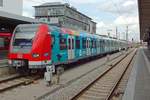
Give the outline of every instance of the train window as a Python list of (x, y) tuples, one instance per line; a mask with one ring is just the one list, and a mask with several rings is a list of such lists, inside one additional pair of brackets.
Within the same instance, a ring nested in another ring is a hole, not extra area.
[(21, 34), (22, 32), (22, 34), (27, 33), (25, 34), (30, 33), (28, 34), (34, 33), (38, 30), (38, 26), (34, 26), (28, 25), (30, 26), (21, 26), (16, 28), (15, 32), (16, 34), (19, 33)]
[(96, 44), (97, 41), (95, 39), (95, 48), (97, 48), (97, 42)]
[(99, 44), (99, 46), (102, 47), (102, 41), (100, 39)]
[(64, 38), (60, 38), (60, 50), (65, 50), (67, 48), (66, 39)]
[(72, 39), (72, 49), (74, 49), (74, 39)]
[(71, 40), (69, 39), (68, 41), (69, 45), (69, 49), (71, 49)]
[(97, 47), (96, 44), (96, 39), (94, 42), (95, 46), (94, 45), (95, 49)]
[(99, 41), (97, 41), (97, 46), (99, 49), (100, 46)]
[(80, 49), (80, 40), (76, 40), (76, 49)]
[(86, 47), (86, 40), (85, 39), (81, 40), (83, 41), (82, 46), (84, 50)]
[(94, 40), (92, 40), (92, 48), (94, 48)]
[(93, 44), (93, 48), (96, 48), (96, 41), (94, 39)]
[(90, 48), (90, 40), (88, 40), (88, 48)]
[(10, 29), (2, 27), (1, 29), (0, 27), (0, 32), (7, 33), (11, 32), (10, 31)]
[(96, 48), (100, 47), (99, 46), (98, 41), (96, 41)]
[(91, 40), (90, 48), (92, 48), (93, 44), (93, 40)]

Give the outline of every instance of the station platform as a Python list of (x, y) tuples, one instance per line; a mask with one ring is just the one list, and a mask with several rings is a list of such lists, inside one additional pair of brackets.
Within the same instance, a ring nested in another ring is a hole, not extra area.
[(0, 53), (0, 78), (4, 76), (5, 76), (16, 73), (15, 70), (9, 67), (8, 66), (8, 55), (7, 57), (8, 53), (8, 50), (1, 50)]
[(138, 49), (137, 54), (135, 58), (135, 63), (134, 63), (132, 71), (128, 82), (126, 90), (123, 97), (123, 100), (150, 100), (150, 49), (149, 51), (146, 47), (142, 47)]
[(0, 60), (7, 59), (8, 55), (8, 50), (1, 50), (0, 53)]

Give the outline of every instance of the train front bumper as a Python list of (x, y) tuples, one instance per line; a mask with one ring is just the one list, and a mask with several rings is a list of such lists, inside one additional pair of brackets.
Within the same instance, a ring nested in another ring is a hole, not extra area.
[(46, 60), (42, 61), (30, 61), (28, 62), (29, 66), (30, 69), (43, 68), (44, 68), (49, 65), (51, 65), (51, 60)]
[(28, 66), (29, 69), (35, 69), (44, 68), (48, 65), (51, 65), (51, 60), (37, 61), (30, 61), (21, 59), (17, 60), (19, 59), (12, 59), (14, 60), (9, 60), (8, 62), (9, 66), (14, 67), (19, 67)]
[(18, 67), (27, 66), (27, 60), (9, 60), (8, 62), (9, 66), (14, 67)]

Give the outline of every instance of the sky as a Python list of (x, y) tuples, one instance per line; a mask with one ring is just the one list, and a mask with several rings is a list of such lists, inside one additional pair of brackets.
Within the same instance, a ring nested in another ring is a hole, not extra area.
[(68, 3), (72, 6), (76, 8), (77, 8), (77, 10), (90, 17), (97, 23), (97, 34), (107, 35), (108, 33), (109, 32), (111, 36), (116, 36), (116, 28), (117, 26), (118, 33), (118, 37), (121, 39), (125, 39), (126, 37), (126, 32), (127, 28), (126, 28), (128, 25), (128, 36), (129, 40), (132, 40), (133, 37), (134, 41), (139, 41), (139, 24), (138, 11), (138, 7), (137, 0), (23, 0), (24, 4), (23, 5), (23, 15), (25, 16), (34, 18), (34, 10), (33, 6), (48, 2), (57, 2)]

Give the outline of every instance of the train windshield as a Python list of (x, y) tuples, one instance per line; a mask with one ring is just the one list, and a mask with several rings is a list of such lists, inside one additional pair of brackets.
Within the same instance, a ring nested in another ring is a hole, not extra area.
[(27, 50), (31, 49), (32, 45), (32, 42), (35, 35), (38, 29), (38, 27), (39, 26), (35, 25), (30, 24), (32, 25), (26, 24), (28, 25), (22, 25), (18, 26), (14, 32), (14, 36), (12, 46), (13, 44), (14, 49), (18, 49), (18, 48), (26, 50), (24, 49), (29, 49)]

